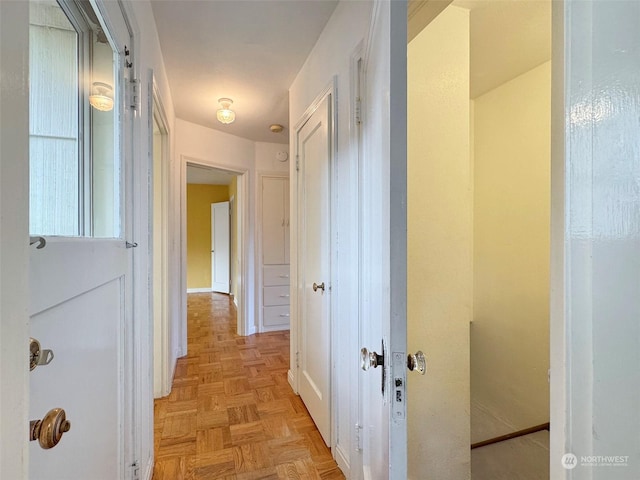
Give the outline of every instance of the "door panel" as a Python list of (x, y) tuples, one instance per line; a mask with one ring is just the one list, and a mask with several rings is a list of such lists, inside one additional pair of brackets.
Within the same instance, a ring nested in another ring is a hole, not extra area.
[(469, 340), (473, 303), (473, 273), (472, 174), (470, 153), (469, 46), (469, 11), (450, 5), (408, 44), (408, 109), (407, 202), (408, 206), (407, 335), (408, 352), (424, 351), (432, 368), (424, 376), (408, 373), (408, 479), (464, 479), (470, 477), (470, 393)]
[(302, 184), (302, 197), (299, 222), (302, 234), (302, 242), (299, 254), (299, 283), (302, 287), (300, 306), (299, 392), (325, 442), (330, 445), (331, 439), (330, 416), (330, 382), (331, 362), (329, 297), (330, 293), (329, 276), (330, 209), (329, 194), (330, 128), (330, 95), (326, 95), (309, 119), (297, 132), (297, 147), (300, 164), (299, 178)]
[(222, 202), (211, 204), (212, 232), (211, 231), (212, 244), (212, 291), (229, 294), (230, 284), (230, 225), (229, 202)]
[(119, 336), (124, 320), (124, 275), (31, 317), (31, 335), (39, 340), (43, 348), (52, 348), (55, 356), (50, 365), (37, 367), (30, 375), (31, 402), (30, 409), (32, 419), (40, 418), (53, 407), (63, 407), (72, 426), (53, 450), (42, 450), (36, 441), (30, 444), (31, 479), (101, 478), (106, 479), (121, 478), (122, 463), (116, 460), (122, 457), (122, 425), (120, 413), (122, 409), (122, 375), (123, 351)]
[[(65, 48), (78, 48), (78, 54), (49, 61), (48, 55), (59, 46), (50, 42), (32, 42), (30, 51), (31, 83), (31, 103), (39, 103), (38, 109), (30, 109), (30, 132), (33, 146), (40, 136), (50, 134), (57, 123), (71, 125), (77, 148), (64, 154), (55, 148), (45, 151), (35, 148), (30, 151), (31, 175), (31, 215), (41, 220), (32, 224), (32, 234), (45, 235), (45, 248), (31, 248), (29, 261), (30, 335), (55, 354), (51, 362), (30, 372), (29, 412), (31, 420), (40, 419), (52, 408), (63, 408), (72, 427), (52, 450), (44, 450), (34, 441), (29, 448), (30, 478), (39, 480), (81, 478), (104, 479), (125, 478), (126, 466), (133, 463), (134, 447), (133, 328), (132, 324), (133, 290), (133, 248), (128, 248), (125, 238), (131, 233), (132, 195), (124, 194), (131, 191), (131, 111), (125, 108), (124, 91), (129, 72), (124, 66), (124, 45), (131, 45), (129, 35), (119, 37), (118, 32), (128, 32), (121, 10), (112, 11), (107, 21), (93, 11), (89, 2), (76, 3), (69, 1), (60, 8), (53, 2), (31, 2), (32, 37), (46, 35), (41, 26), (60, 25), (76, 42), (67, 42)], [(42, 78), (49, 78), (56, 88), (73, 88), (77, 108), (57, 110), (48, 102)], [(70, 209), (47, 209), (63, 200), (58, 194), (64, 181), (74, 185), (77, 195)], [(107, 84), (112, 107), (100, 110), (95, 106), (96, 82)], [(47, 236), (58, 233), (58, 219), (76, 221), (72, 238)], [(52, 157), (67, 160), (65, 169), (58, 163), (53, 176), (43, 166)], [(55, 189), (46, 183), (53, 177), (60, 181)], [(65, 85), (70, 70), (75, 81)]]

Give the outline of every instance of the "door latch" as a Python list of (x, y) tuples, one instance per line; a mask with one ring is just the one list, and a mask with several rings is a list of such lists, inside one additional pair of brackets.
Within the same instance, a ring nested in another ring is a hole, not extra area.
[(30, 358), (30, 371), (34, 370), (38, 366), (47, 365), (53, 360), (54, 356), (53, 351), (48, 349), (41, 349), (40, 342), (36, 339), (31, 337), (30, 340), (29, 350)]
[(425, 375), (427, 367), (425, 355), (422, 351), (418, 351), (414, 354), (407, 354), (407, 367), (409, 371), (414, 371), (422, 375)]

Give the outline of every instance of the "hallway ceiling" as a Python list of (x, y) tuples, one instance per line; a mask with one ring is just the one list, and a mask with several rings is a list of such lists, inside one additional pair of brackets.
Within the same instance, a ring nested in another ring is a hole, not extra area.
[[(337, 4), (336, 0), (152, 0), (152, 6), (177, 118), (256, 141), (282, 143), (288, 143), (288, 89), (308, 55)], [(216, 120), (217, 100), (222, 97), (231, 98), (234, 102), (231, 108), (236, 112), (236, 121), (224, 126)], [(268, 127), (276, 122), (286, 127), (283, 133), (273, 134)]]

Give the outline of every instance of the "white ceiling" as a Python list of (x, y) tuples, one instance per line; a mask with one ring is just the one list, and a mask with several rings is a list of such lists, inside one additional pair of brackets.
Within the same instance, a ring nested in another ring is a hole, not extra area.
[(187, 184), (199, 184), (222, 185), (230, 185), (232, 180), (235, 175), (222, 170), (207, 167), (203, 167), (189, 164), (187, 167)]
[[(288, 89), (316, 41), (337, 4), (337, 0), (173, 0), (152, 0), (152, 6), (177, 117), (201, 125), (257, 141), (280, 143), (288, 143), (288, 134), (274, 134), (268, 129), (271, 124), (278, 123), (288, 128)], [(237, 113), (234, 124), (224, 125), (216, 121), (217, 100), (222, 97), (231, 98), (234, 102), (232, 109)]]
[[(336, 6), (337, 0), (151, 0), (176, 113), (179, 118), (256, 141), (288, 143), (288, 131), (278, 134), (271, 133), (268, 126), (277, 122), (288, 128), (288, 89)], [(471, 60), (471, 99), (476, 97), (550, 59), (551, 49), (551, 0), (455, 0), (453, 4), (470, 10)], [(215, 119), (219, 97), (228, 97), (234, 100), (233, 108), (236, 112), (236, 122), (225, 126)]]
[(547, 61), (551, 58), (551, 0), (455, 0), (453, 4), (470, 10), (470, 51), (471, 61), (470, 70), (471, 98), (475, 98)]

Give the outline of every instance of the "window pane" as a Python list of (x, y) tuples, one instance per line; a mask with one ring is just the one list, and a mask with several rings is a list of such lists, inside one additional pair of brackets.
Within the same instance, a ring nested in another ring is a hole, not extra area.
[(30, 4), (30, 233), (36, 235), (86, 236), (117, 238), (121, 233), (120, 196), (121, 174), (116, 123), (118, 106), (116, 101), (115, 62), (117, 58), (97, 15), (87, 0), (61, 0), (62, 7), (54, 0), (35, 0)]
[[(120, 233), (120, 218), (119, 201), (120, 171), (116, 153), (117, 151), (115, 122), (117, 107), (114, 102), (114, 109), (102, 110), (92, 107), (91, 114), (92, 200), (93, 237), (118, 237)], [(91, 26), (91, 80), (93, 93), (102, 88), (107, 90), (107, 95), (113, 100), (115, 91), (114, 64), (115, 59), (114, 52), (99, 24), (95, 15), (86, 15), (93, 18)], [(88, 9), (92, 8), (87, 2), (82, 4)]]
[(30, 35), (30, 233), (36, 234), (76, 236), (80, 234), (80, 172), (78, 126), (78, 71), (77, 50), (78, 36), (72, 25), (57, 4), (49, 2), (39, 2), (31, 4)]

